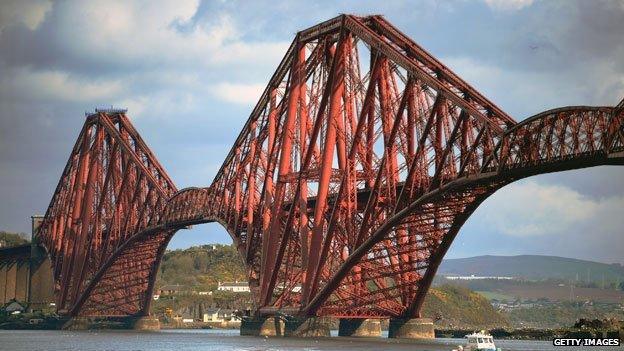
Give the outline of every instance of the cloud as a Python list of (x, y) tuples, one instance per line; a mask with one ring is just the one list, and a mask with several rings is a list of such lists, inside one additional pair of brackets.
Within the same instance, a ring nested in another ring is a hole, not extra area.
[(615, 262), (624, 263), (622, 255), (624, 219), (620, 214), (624, 204), (624, 196), (615, 192), (603, 197), (588, 196), (566, 186), (544, 183), (544, 175), (511, 184), (498, 191), (485, 201), (469, 219), (452, 246), (449, 257), (463, 257), (487, 254), (507, 255), (530, 254), (555, 255), (610, 263)]
[(225, 83), (219, 83), (212, 88), (211, 90), (214, 95), (223, 100), (228, 102), (247, 105), (254, 105), (259, 100), (262, 93), (265, 88), (265, 84), (247, 84)]
[(7, 25), (21, 24), (26, 26), (29, 30), (33, 30), (37, 29), (44, 19), (46, 15), (52, 7), (52, 2), (47, 0), (5, 0), (2, 4), (2, 11), (0, 11), (0, 30)]
[[(277, 65), (297, 31), (343, 13), (380, 13), (501, 107), (519, 119), (546, 109), (569, 104), (614, 104), (624, 96), (624, 43), (621, 39), (624, 6), (618, 2), (549, 1), (479, 4), (464, 1), (446, 2), (388, 2), (349, 0), (338, 3), (271, 0), (254, 2), (244, 1), (154, 0), (28, 1), (4, 0), (0, 15), (0, 194), (12, 201), (0, 203), (0, 223), (3, 230), (28, 231), (28, 216), (45, 210), (84, 118), (83, 112), (98, 106), (126, 107), (141, 135), (178, 185), (208, 185), (224, 158)], [(512, 234), (501, 234), (494, 220), (484, 223), (485, 217), (477, 214), (470, 219), (490, 249), (506, 248), (511, 253), (518, 253), (518, 243), (526, 241), (527, 252), (551, 253), (561, 237), (581, 242), (580, 231), (593, 232), (594, 219), (565, 222), (555, 232), (537, 233), (529, 224)], [(603, 167), (582, 172), (582, 176), (555, 174), (538, 178), (538, 186), (558, 186), (573, 192), (570, 202), (606, 210), (605, 199), (624, 197), (624, 170), (607, 170)], [(595, 239), (597, 258), (622, 257), (611, 245)], [(469, 255), (483, 253), (483, 240), (477, 240)], [(555, 203), (551, 215), (561, 217), (566, 207)], [(605, 225), (621, 225), (604, 219), (599, 233), (606, 233)], [(520, 212), (517, 218), (542, 218), (538, 215)], [(478, 210), (486, 209), (497, 194)], [(597, 233), (615, 243), (618, 239)], [(571, 235), (556, 234), (569, 229)]]
[(70, 1), (57, 3), (47, 21), (35, 31), (27, 31), (19, 27), (7, 28), (0, 39), (1, 59), (10, 65), (27, 65), (42, 69), (53, 68), (85, 74), (129, 73), (139, 70), (161, 70), (166, 67), (178, 70), (193, 70), (219, 65), (248, 65), (250, 61), (259, 66), (272, 64), (282, 56), (287, 42), (255, 41), (245, 41), (241, 39), (243, 34), (228, 13), (214, 13), (208, 18), (195, 19), (199, 2), (194, 0), (176, 1), (166, 0), (133, 2), (113, 0), (108, 1)]
[(589, 221), (601, 223), (607, 223), (611, 221), (600, 217), (606, 208), (613, 206), (624, 208), (624, 197), (601, 199), (591, 199), (575, 191), (563, 186), (551, 185), (542, 185), (532, 180), (514, 184), (508, 186), (494, 194), (488, 203), (484, 215), (485, 224), (491, 226), (494, 230), (510, 236), (529, 236), (552, 235), (568, 232), (577, 228), (579, 224)]
[(60, 102), (65, 101), (67, 102), (105, 100), (117, 95), (122, 91), (122, 83), (118, 80), (104, 80), (92, 81), (75, 77), (63, 71), (31, 71), (27, 69), (15, 69), (17, 70), (6, 71), (0, 80), (0, 95), (6, 98), (11, 97), (15, 99), (22, 99), (26, 97), (31, 100), (39, 100)]
[(519, 10), (526, 7), (530, 6), (535, 0), (484, 0), (487, 5), (493, 9), (496, 10), (506, 11)]
[(598, 105), (615, 106), (624, 95), (624, 77), (618, 64), (607, 62), (603, 64), (589, 65), (582, 67), (568, 67), (562, 70), (546, 71), (526, 69), (521, 67), (515, 68), (503, 67), (492, 63), (480, 62), (472, 57), (445, 57), (440, 60), (470, 84), (506, 111), (517, 111), (515, 119), (520, 120), (548, 109), (569, 105)]

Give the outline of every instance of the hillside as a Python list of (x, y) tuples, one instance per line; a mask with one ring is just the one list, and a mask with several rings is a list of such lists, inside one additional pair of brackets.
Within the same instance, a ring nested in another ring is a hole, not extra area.
[(25, 239), (28, 235), (24, 233), (15, 233), (3, 231), (0, 231), (0, 248), (5, 247), (10, 247), (17, 246), (25, 244), (29, 242), (29, 240)]
[(159, 273), (157, 279), (156, 288), (167, 284), (180, 284), (196, 290), (202, 291), (215, 290), (219, 281), (247, 281), (247, 275), (241, 257), (233, 245), (203, 245), (181, 250), (166, 251), (160, 266)]
[(606, 283), (624, 282), (624, 267), (618, 264), (607, 264), (582, 260), (552, 256), (527, 255), (511, 256), (492, 256), (488, 255), (457, 259), (445, 259), (438, 270), (438, 274), (449, 275), (453, 274), (462, 275), (497, 276), (510, 276), (538, 280), (549, 279), (572, 280), (590, 283), (602, 284), (603, 278)]
[(507, 319), (501, 314), (481, 295), (466, 288), (449, 285), (444, 285), (431, 289), (426, 297), (423, 309), (424, 316), (434, 319), (435, 323), (438, 328), (458, 328), (462, 329), (497, 328), (510, 325)]

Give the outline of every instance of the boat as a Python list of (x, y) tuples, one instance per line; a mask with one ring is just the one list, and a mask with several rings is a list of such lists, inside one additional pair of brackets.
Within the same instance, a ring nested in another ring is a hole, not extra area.
[(484, 331), (475, 332), (464, 337), (467, 338), (467, 344), (464, 346), (460, 346), (452, 351), (501, 351), (501, 349), (496, 347), (493, 340), (492, 336)]

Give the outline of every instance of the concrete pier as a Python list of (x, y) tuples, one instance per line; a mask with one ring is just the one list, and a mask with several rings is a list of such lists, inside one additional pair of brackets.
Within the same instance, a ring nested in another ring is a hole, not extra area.
[(240, 335), (247, 336), (275, 336), (298, 337), (321, 337), (330, 336), (330, 322), (324, 318), (313, 317), (309, 318), (293, 318), (271, 317), (257, 317), (255, 318), (245, 319), (241, 322)]
[(240, 335), (245, 336), (284, 336), (285, 323), (283, 319), (276, 317), (254, 317), (256, 318), (243, 319), (241, 323), (240, 331)]
[(339, 322), (339, 329), (338, 336), (359, 337), (381, 337), (381, 321), (378, 319), (364, 319), (342, 318)]
[(308, 318), (303, 318), (287, 319), (285, 326), (285, 332), (284, 336), (301, 337), (330, 337), (330, 331), (331, 323), (329, 319), (321, 317), (310, 317)]
[(144, 317), (140, 317), (135, 320), (132, 326), (134, 330), (151, 331), (155, 331), (160, 330), (160, 323), (158, 318), (154, 316), (146, 316)]
[(431, 339), (435, 338), (433, 321), (428, 318), (414, 318), (410, 319), (390, 319), (388, 337), (391, 338), (426, 339)]

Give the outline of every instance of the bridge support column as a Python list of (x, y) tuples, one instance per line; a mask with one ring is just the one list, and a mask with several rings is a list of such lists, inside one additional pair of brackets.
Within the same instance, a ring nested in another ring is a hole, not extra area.
[(140, 317), (135, 320), (132, 326), (134, 330), (151, 331), (161, 330), (160, 329), (160, 323), (158, 318), (154, 316), (143, 316), (145, 317)]
[(342, 318), (339, 322), (339, 329), (338, 336), (361, 337), (381, 337), (381, 320), (377, 319), (349, 318)]
[(410, 319), (390, 319), (388, 337), (391, 338), (426, 339), (431, 339), (435, 338), (433, 321), (428, 318), (414, 318)]
[(240, 331), (240, 335), (245, 336), (284, 336), (285, 323), (282, 318), (274, 317), (256, 317), (249, 319), (243, 319), (241, 323)]
[(330, 337), (330, 329), (331, 323), (329, 319), (321, 317), (309, 317), (307, 318), (300, 318), (288, 319), (285, 323), (285, 332), (284, 336), (301, 337)]
[(275, 336), (298, 337), (330, 337), (330, 321), (326, 318), (319, 317), (299, 318), (286, 319), (277, 317), (256, 317), (249, 319), (245, 319), (241, 322), (240, 335), (249, 336)]

